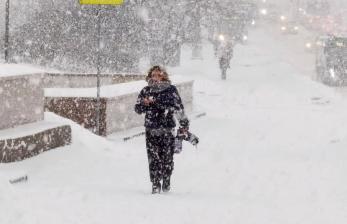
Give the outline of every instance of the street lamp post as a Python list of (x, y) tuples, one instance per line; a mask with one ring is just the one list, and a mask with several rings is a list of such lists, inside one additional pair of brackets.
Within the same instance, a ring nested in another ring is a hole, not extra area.
[(96, 109), (96, 134), (99, 135), (100, 135), (100, 107), (101, 102), (100, 97), (100, 84), (101, 64), (101, 40), (101, 14), (101, 5), (99, 5), (97, 11), (97, 20), (98, 18), (97, 27), (97, 39), (98, 43), (97, 54), (97, 61), (96, 65), (97, 69), (97, 90)]
[(5, 63), (8, 63), (9, 59), (9, 24), (10, 8), (10, 4), (9, 0), (6, 0), (5, 11), (5, 30), (4, 47), (4, 55)]
[(96, 63), (97, 75), (97, 89), (96, 110), (96, 134), (100, 136), (100, 119), (101, 113), (100, 109), (101, 109), (100, 88), (100, 84), (101, 64), (101, 50), (102, 46), (101, 39), (101, 26), (102, 20), (101, 15), (102, 9), (102, 5), (119, 5), (123, 4), (123, 0), (80, 0), (80, 4), (83, 5), (96, 5), (98, 6), (97, 11), (97, 40), (98, 44), (97, 49), (97, 59)]

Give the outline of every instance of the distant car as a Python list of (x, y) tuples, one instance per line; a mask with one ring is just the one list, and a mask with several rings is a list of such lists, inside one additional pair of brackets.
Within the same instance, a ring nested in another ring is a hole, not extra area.
[(282, 23), (280, 28), (283, 35), (284, 34), (294, 34), (292, 35), (298, 34), (299, 30), (299, 27), (297, 23), (295, 22), (289, 21), (291, 22), (288, 22)]
[(317, 45), (316, 56), (316, 65), (317, 79), (328, 85), (339, 86), (347, 84), (347, 37), (330, 36), (327, 38), (325, 37), (321, 38), (321, 44)]
[(235, 43), (239, 43), (245, 45), (248, 43), (248, 32), (246, 28), (245, 30), (237, 32), (238, 33), (234, 36), (234, 40), (237, 42)]

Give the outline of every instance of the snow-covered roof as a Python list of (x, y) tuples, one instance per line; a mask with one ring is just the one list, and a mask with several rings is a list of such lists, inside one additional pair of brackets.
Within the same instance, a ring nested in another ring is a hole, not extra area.
[(15, 76), (33, 74), (40, 74), (44, 73), (44, 70), (39, 68), (28, 65), (22, 64), (0, 64), (0, 78), (3, 77)]
[[(132, 81), (134, 82), (123, 83), (112, 85), (108, 85), (100, 87), (100, 97), (113, 97), (130, 94), (138, 92), (148, 84), (144, 81)], [(96, 97), (97, 90), (96, 86), (92, 88), (45, 88), (45, 97)], [(180, 76), (172, 76), (171, 79), (173, 84), (177, 84), (191, 81), (193, 80)]]

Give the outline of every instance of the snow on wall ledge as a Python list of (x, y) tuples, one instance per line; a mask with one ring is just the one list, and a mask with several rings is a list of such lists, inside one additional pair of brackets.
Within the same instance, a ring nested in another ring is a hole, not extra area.
[(71, 143), (71, 128), (69, 125), (53, 124), (42, 121), (15, 127), (17, 128), (8, 129), (0, 131), (0, 163), (4, 163), (15, 162), (23, 160), (34, 156), (49, 150), (67, 145)]
[[(23, 73), (26, 67), (5, 65), (0, 65), (0, 100), (1, 104), (0, 111), (0, 130), (24, 124), (43, 120), (44, 93), (42, 83), (43, 73), (35, 73), (38, 71), (34, 69), (28, 69), (28, 73)], [(14, 70), (18, 67), (18, 71)]]
[[(97, 81), (97, 74), (83, 74), (61, 73), (46, 73), (44, 80), (44, 87), (47, 88), (89, 88), (96, 87)], [(101, 86), (110, 85), (127, 82), (140, 80), (144, 80), (146, 76), (139, 74), (100, 74), (100, 80)]]
[(44, 70), (28, 65), (22, 64), (0, 64), (0, 78), (5, 77), (10, 77), (26, 75), (31, 74), (43, 74), (44, 72)]

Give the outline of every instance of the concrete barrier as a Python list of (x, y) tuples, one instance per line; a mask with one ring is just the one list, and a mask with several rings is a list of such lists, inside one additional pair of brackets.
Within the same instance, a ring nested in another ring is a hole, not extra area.
[(0, 131), (0, 163), (6, 163), (20, 161), (34, 156), (49, 150), (67, 145), (71, 143), (71, 129), (69, 125), (63, 125), (46, 123), (42, 121), (43, 122), (38, 122), (24, 125), (14, 128), (12, 130), (6, 131), (8, 129)]
[(54, 124), (48, 123), (43, 121), (44, 115), (44, 93), (43, 84), (44, 72), (38, 69), (24, 65), (6, 64), (0, 66), (0, 100), (1, 104), (0, 109), (0, 163), (14, 162), (28, 158), (48, 150), (66, 145), (71, 142), (71, 129), (69, 125)]
[(44, 110), (43, 106), (44, 104), (44, 93), (43, 89), (42, 80), (43, 74), (36, 74), (14, 75), (9, 74), (0, 76), (0, 100), (1, 104), (0, 109), (0, 130), (20, 125), (34, 122), (38, 121), (43, 120)]
[[(105, 136), (118, 131), (126, 130), (133, 127), (142, 126), (144, 122), (143, 116), (140, 116), (134, 112), (134, 106), (140, 90), (146, 85), (146, 81), (137, 81), (133, 82), (106, 86), (101, 87), (101, 104), (100, 129), (101, 135)], [(51, 111), (61, 116), (72, 120), (95, 133), (96, 101), (96, 88), (45, 88), (45, 94), (46, 100), (45, 107), (47, 111)], [(183, 103), (186, 108), (187, 112), (191, 111), (193, 106), (193, 81), (179, 78), (173, 81), (180, 93)]]

